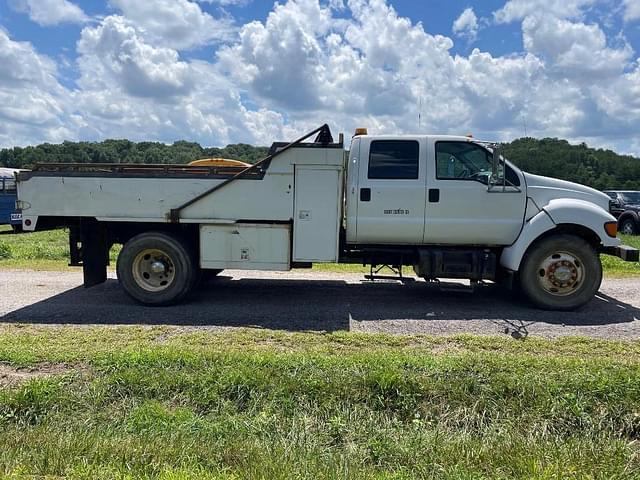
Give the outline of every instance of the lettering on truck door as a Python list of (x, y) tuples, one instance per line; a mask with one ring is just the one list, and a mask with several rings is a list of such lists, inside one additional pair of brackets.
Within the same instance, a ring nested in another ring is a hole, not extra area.
[(426, 190), (425, 162), (426, 156), (423, 142), (411, 139), (407, 140), (363, 139), (360, 144), (360, 161), (357, 217), (357, 242), (361, 244), (421, 244), (423, 239)]

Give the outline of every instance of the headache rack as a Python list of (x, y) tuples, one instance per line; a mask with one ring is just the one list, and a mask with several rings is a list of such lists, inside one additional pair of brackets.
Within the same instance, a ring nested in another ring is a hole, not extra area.
[[(110, 174), (156, 176), (168, 176), (177, 174), (194, 175), (209, 175), (213, 176), (222, 175), (234, 175), (247, 168), (242, 166), (194, 166), (183, 164), (135, 164), (113, 163), (37, 163), (31, 171), (21, 172), (18, 176), (25, 179), (34, 173), (43, 174), (92, 174), (101, 175)], [(259, 170), (252, 172), (259, 175)]]

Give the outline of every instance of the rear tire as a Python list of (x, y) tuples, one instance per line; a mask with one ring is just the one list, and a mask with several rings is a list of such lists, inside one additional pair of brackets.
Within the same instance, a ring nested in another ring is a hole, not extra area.
[(620, 233), (631, 235), (635, 235), (638, 234), (638, 227), (634, 219), (632, 218), (625, 218), (620, 224)]
[(23, 232), (23, 228), (21, 224), (12, 224), (11, 226), (14, 234), (21, 233)]
[(599, 256), (592, 246), (582, 238), (573, 235), (563, 234), (545, 238), (535, 243), (524, 256), (520, 271), (520, 286), (524, 294), (539, 308), (550, 310), (571, 311), (588, 303), (599, 289), (602, 279), (602, 268)]
[(147, 232), (134, 237), (125, 244), (118, 257), (117, 264), (117, 272), (118, 278), (126, 293), (135, 300), (146, 305), (159, 306), (177, 303), (187, 295), (195, 283), (197, 271), (194, 259), (180, 239), (172, 235), (160, 232)]

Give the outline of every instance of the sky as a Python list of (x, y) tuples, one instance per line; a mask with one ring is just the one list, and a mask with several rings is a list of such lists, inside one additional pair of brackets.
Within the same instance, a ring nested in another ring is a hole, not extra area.
[(269, 145), (274, 141), (291, 140), (324, 123), (349, 138), (356, 127), (367, 127), (372, 134), (471, 134), (480, 139), (507, 141), (524, 136), (563, 138), (640, 157), (640, 0), (279, 0), (67, 0), (0, 0), (0, 147), (83, 140), (98, 141), (109, 138), (167, 142), (186, 139), (207, 146), (223, 146), (230, 143)]

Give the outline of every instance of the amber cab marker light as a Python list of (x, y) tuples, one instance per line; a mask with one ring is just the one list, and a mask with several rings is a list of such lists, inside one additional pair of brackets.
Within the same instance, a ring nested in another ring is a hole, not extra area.
[(608, 222), (604, 224), (604, 227), (606, 232), (610, 237), (615, 238), (617, 235), (617, 222)]
[(368, 133), (368, 132), (367, 128), (356, 128), (354, 135), (354, 137), (356, 136), (367, 135)]

